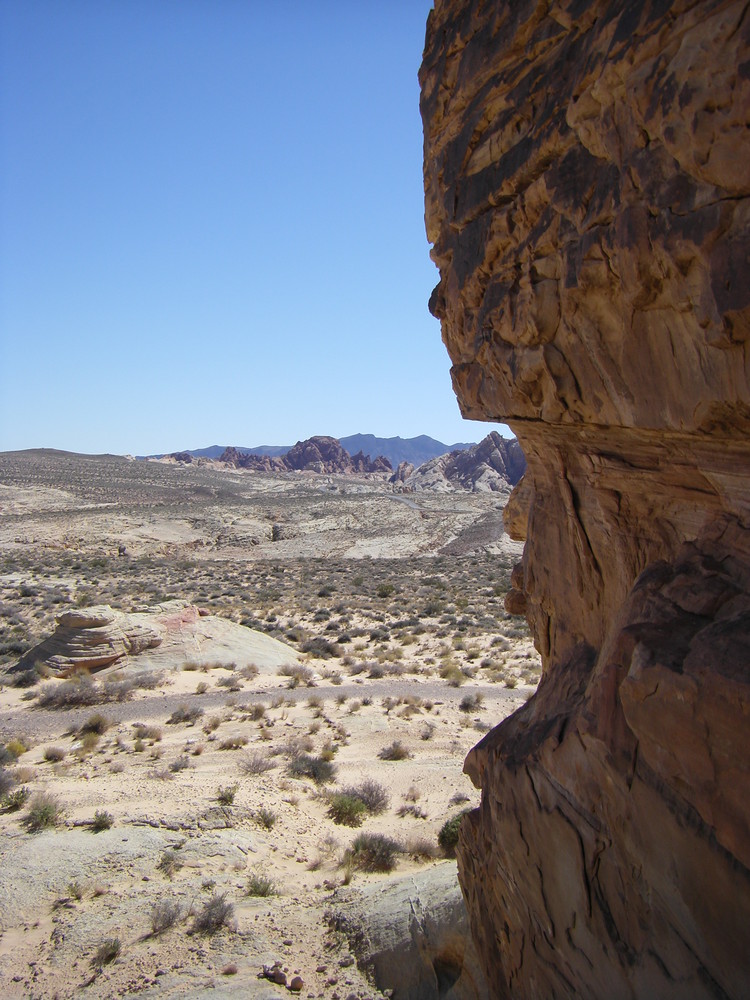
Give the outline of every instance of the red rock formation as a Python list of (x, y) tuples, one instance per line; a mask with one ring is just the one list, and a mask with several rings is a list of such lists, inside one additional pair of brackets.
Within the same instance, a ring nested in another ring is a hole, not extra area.
[(506, 526), (527, 543), (509, 600), (514, 612), (525, 609), (546, 667), (538, 695), (473, 749), (465, 768), (482, 790), (482, 805), (464, 825), (459, 864), (473, 930), (489, 978), (502, 997), (744, 997), (750, 978), (750, 339), (750, 18), (741, 2), (572, 0), (501, 3), (438, 0), (429, 19), (422, 77), (427, 231), (442, 278), (431, 300), (453, 363), (453, 383), (466, 416), (510, 423), (524, 450), (529, 468), (506, 511)]
[(373, 460), (360, 451), (354, 456), (350, 456), (337, 439), (326, 436), (316, 436), (297, 443), (283, 456), (273, 457), (243, 453), (232, 447), (226, 448), (218, 460), (242, 468), (258, 471), (309, 471), (328, 474), (356, 474), (376, 472), (392, 472), (392, 466), (386, 457), (380, 456)]

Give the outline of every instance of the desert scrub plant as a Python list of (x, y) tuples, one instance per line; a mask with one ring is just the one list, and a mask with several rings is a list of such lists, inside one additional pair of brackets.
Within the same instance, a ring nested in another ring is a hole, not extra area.
[(397, 856), (403, 849), (400, 843), (384, 835), (375, 833), (362, 833), (355, 838), (345, 856), (345, 860), (348, 858), (356, 868), (364, 871), (383, 872), (391, 872), (395, 866)]
[(278, 888), (275, 880), (260, 869), (255, 869), (249, 875), (246, 887), (246, 894), (252, 897), (268, 897), (278, 895)]
[(270, 831), (276, 823), (277, 817), (273, 811), (264, 806), (263, 806), (255, 812), (254, 817), (257, 823), (265, 829)]
[(115, 960), (121, 953), (121, 942), (116, 936), (112, 938), (107, 938), (100, 944), (91, 960), (92, 966), (96, 969), (102, 969), (104, 965), (109, 964)]
[(153, 742), (158, 742), (162, 740), (162, 730), (158, 727), (139, 722), (133, 724), (134, 734), (137, 739), (146, 740)]
[(474, 694), (466, 694), (461, 700), (459, 706), (459, 710), (466, 713), (470, 713), (481, 709), (483, 702), (483, 695), (478, 692)]
[(244, 736), (234, 736), (223, 740), (219, 745), (218, 750), (234, 750), (239, 749), (247, 745), (248, 739)]
[(62, 819), (64, 813), (64, 809), (58, 798), (50, 793), (42, 791), (36, 793), (30, 800), (27, 812), (24, 818), (24, 824), (28, 832), (36, 832), (56, 826)]
[(59, 763), (67, 756), (67, 750), (60, 747), (54, 746), (52, 747), (45, 748), (43, 755), (44, 760), (50, 763)]
[(342, 789), (342, 794), (355, 798), (363, 804), (367, 812), (374, 815), (380, 814), (387, 809), (390, 801), (389, 793), (385, 786), (370, 778), (362, 780), (357, 786), (347, 786)]
[(182, 913), (182, 908), (179, 903), (168, 898), (157, 900), (153, 905), (150, 913), (151, 932), (153, 936), (159, 935), (171, 927), (181, 919)]
[(239, 786), (238, 784), (223, 787), (221, 785), (217, 792), (217, 800), (223, 805), (233, 805)]
[(378, 757), (383, 760), (390, 761), (398, 761), (410, 758), (412, 755), (410, 750), (399, 740), (394, 740), (391, 744), (385, 747), (378, 753)]
[(250, 751), (242, 754), (239, 759), (238, 766), (241, 773), (248, 775), (260, 775), (272, 769), (276, 766), (266, 753), (258, 751)]
[(163, 853), (157, 868), (166, 877), (170, 879), (183, 867), (183, 863), (174, 849), (168, 848)]
[(195, 706), (189, 706), (184, 704), (177, 707), (170, 717), (167, 720), (167, 724), (176, 724), (185, 723), (194, 724), (197, 719), (203, 716), (204, 713), (202, 708)]
[(458, 842), (461, 823), (463, 818), (471, 810), (465, 809), (447, 820), (443, 825), (438, 834), (438, 844), (442, 849), (446, 857), (454, 857), (456, 848)]
[(93, 832), (100, 832), (111, 828), (114, 823), (114, 815), (102, 810), (97, 810), (91, 822), (91, 828)]
[(335, 780), (336, 768), (332, 761), (323, 759), (323, 757), (303, 753), (290, 759), (287, 770), (291, 777), (305, 777), (310, 778), (318, 784), (322, 784)]
[(88, 718), (79, 729), (79, 735), (94, 734), (101, 736), (107, 731), (111, 724), (109, 719), (100, 713), (95, 713)]
[(8, 742), (5, 746), (5, 750), (11, 760), (16, 760), (24, 753), (28, 751), (29, 747), (24, 739), (16, 737), (8, 741)]
[(19, 810), (24, 806), (30, 795), (30, 791), (26, 786), (22, 786), (8, 791), (0, 798), (0, 807), (3, 812), (14, 812)]
[(226, 893), (214, 893), (210, 899), (204, 903), (200, 911), (195, 915), (191, 929), (191, 933), (197, 933), (207, 935), (215, 934), (224, 927), (230, 925), (234, 915), (234, 905), (226, 899)]
[(367, 808), (362, 800), (350, 794), (342, 792), (330, 795), (327, 814), (336, 824), (352, 827), (360, 827), (367, 813)]
[(278, 672), (280, 676), (284, 676), (289, 679), (287, 686), (290, 688), (295, 688), (303, 684), (309, 687), (314, 686), (314, 671), (310, 668), (306, 666), (298, 664), (287, 664), (281, 666)]

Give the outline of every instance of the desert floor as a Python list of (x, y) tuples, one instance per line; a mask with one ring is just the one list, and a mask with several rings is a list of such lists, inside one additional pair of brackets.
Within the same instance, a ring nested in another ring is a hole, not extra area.
[[(276, 961), (303, 996), (343, 998), (377, 996), (347, 939), (329, 919), (341, 897), (360, 886), (454, 863), (437, 841), (444, 822), (478, 802), (478, 793), (462, 773), (463, 758), (479, 738), (534, 693), (540, 666), (523, 621), (505, 614), (502, 601), (519, 547), (500, 532), (502, 497), (461, 493), (399, 496), (381, 478), (275, 477), (39, 452), (0, 456), (0, 670), (0, 739), (4, 749), (0, 900), (0, 971), (4, 997), (68, 997), (84, 986), (91, 997), (200, 995), (284, 996), (290, 991), (257, 976)], [(59, 611), (92, 605), (156, 614), (193, 604), (205, 610), (200, 632), (96, 672), (88, 686), (10, 669), (52, 630)], [(362, 834), (381, 836), (376, 860), (354, 841)]]

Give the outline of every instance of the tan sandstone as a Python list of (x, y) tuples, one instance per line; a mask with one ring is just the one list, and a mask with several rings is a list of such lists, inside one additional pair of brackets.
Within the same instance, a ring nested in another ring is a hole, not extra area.
[(528, 614), (545, 667), (538, 695), (473, 749), (465, 767), (482, 791), (482, 805), (464, 826), (459, 866), (475, 941), (496, 995), (519, 997), (741, 997), (750, 981), (750, 612), (750, 267), (750, 21), (741, 2), (582, 2), (484, 4), (439, 0), (430, 16), (421, 75), (427, 230), (441, 278), (431, 300), (453, 363), (453, 382), (465, 416), (509, 422), (525, 452), (529, 469), (506, 509), (506, 527), (526, 544), (507, 607)]

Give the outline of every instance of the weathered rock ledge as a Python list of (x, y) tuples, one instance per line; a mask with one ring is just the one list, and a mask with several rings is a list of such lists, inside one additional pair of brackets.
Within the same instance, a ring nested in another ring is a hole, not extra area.
[(750, 980), (750, 312), (750, 20), (739, 2), (618, 3), (599, 0), (479, 4), (461, 0), (438, 0), (430, 16), (421, 75), (427, 230), (441, 278), (431, 301), (452, 360), (454, 385), (466, 416), (509, 422), (525, 452), (529, 468), (506, 509), (507, 530), (526, 543), (508, 607), (529, 617), (546, 669), (538, 693), (522, 710), (486, 736), (467, 758), (466, 769), (483, 791), (481, 806), (464, 826), (458, 863), (475, 943), (498, 997), (742, 997)]

